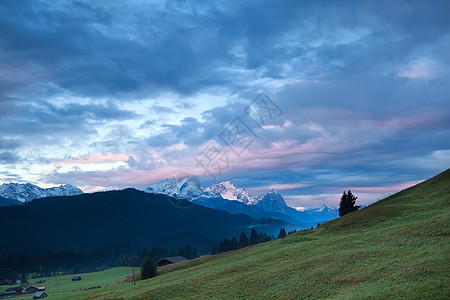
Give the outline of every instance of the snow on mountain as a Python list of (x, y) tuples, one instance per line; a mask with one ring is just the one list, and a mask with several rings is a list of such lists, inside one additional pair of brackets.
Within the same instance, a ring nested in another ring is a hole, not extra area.
[(336, 208), (329, 208), (326, 204), (322, 204), (321, 206), (315, 208), (311, 208), (304, 210), (304, 212), (315, 213), (323, 212), (327, 212)]
[(181, 180), (175, 179), (166, 179), (151, 185), (147, 187), (145, 191), (151, 193), (161, 194), (165, 194), (170, 196), (174, 198), (180, 198), (187, 199), (196, 198), (204, 194), (204, 192), (201, 186), (197, 182), (187, 177)]
[(307, 209), (303, 211), (306, 214), (316, 221), (322, 221), (320, 222), (331, 220), (336, 218), (339, 217), (339, 213), (338, 208), (333, 207), (329, 207), (324, 204), (323, 203), (320, 207)]
[(254, 217), (259, 216), (269, 217), (276, 219), (281, 218), (289, 222), (296, 219), (298, 222), (315, 224), (333, 219), (338, 216), (337, 209), (327, 207), (324, 203), (321, 207), (309, 209), (301, 212), (287, 205), (282, 195), (275, 190), (271, 190), (268, 192), (255, 197), (250, 196), (244, 188), (238, 188), (232, 181), (226, 181), (204, 188), (196, 181), (195, 178), (185, 178), (181, 180), (175, 179), (166, 179), (154, 184), (150, 185), (145, 191), (150, 193), (165, 194), (177, 199), (183, 199), (191, 201), (191, 202), (213, 208), (223, 209), (232, 213), (246, 213)]
[(200, 184), (191, 178), (187, 177), (181, 180), (175, 179), (166, 179), (151, 185), (145, 189), (145, 192), (159, 194), (163, 194), (168, 195), (176, 199), (183, 199), (188, 200), (196, 204), (204, 205), (210, 207), (215, 207), (223, 204), (226, 200), (223, 199), (219, 193), (214, 193), (203, 189)]
[(166, 179), (151, 185), (144, 191), (151, 193), (165, 194), (175, 198), (179, 198), (186, 199), (198, 204), (202, 204), (211, 199), (217, 199), (234, 201), (238, 201), (251, 206), (255, 206), (264, 210), (276, 212), (283, 212), (287, 206), (282, 196), (274, 190), (272, 190), (265, 194), (255, 197), (250, 196), (248, 192), (243, 188), (238, 188), (233, 182), (229, 181), (222, 182), (203, 189), (200, 184), (190, 178), (185, 178), (181, 180), (175, 179)]
[(248, 205), (252, 205), (256, 203), (256, 199), (250, 196), (247, 191), (243, 188), (238, 188), (233, 182), (229, 181), (225, 181), (211, 186), (206, 188), (204, 190), (216, 194), (220, 194), (224, 199), (231, 200), (236, 200)]
[(34, 199), (47, 197), (52, 196), (66, 196), (83, 194), (83, 192), (78, 188), (72, 185), (66, 184), (58, 187), (46, 188), (41, 188), (38, 186), (28, 183), (24, 184), (12, 183), (8, 183), (0, 185), (0, 196), (10, 199), (15, 200), (22, 202), (26, 202), (30, 201)]
[(275, 190), (273, 189), (271, 190), (265, 194), (256, 197), (255, 203), (254, 205), (262, 209), (270, 211), (282, 212), (284, 213), (288, 207), (283, 197)]

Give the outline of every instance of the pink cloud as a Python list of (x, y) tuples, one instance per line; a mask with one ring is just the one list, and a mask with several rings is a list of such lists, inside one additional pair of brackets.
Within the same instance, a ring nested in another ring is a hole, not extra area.
[(385, 186), (381, 186), (361, 187), (356, 187), (350, 189), (354, 192), (375, 193), (393, 193), (408, 188), (417, 184), (421, 182), (420, 180), (418, 181), (409, 181), (397, 184)]
[(101, 191), (105, 191), (109, 190), (120, 189), (119, 187), (107, 186), (106, 187), (102, 186), (77, 186), (85, 193), (91, 193)]
[(307, 184), (272, 184), (274, 185), (263, 186), (250, 188), (246, 188), (249, 193), (263, 193), (268, 191), (269, 190), (274, 189), (280, 191), (293, 189), (305, 187), (310, 186)]
[(415, 115), (413, 116), (397, 118), (390, 119), (378, 121), (373, 124), (379, 126), (398, 131), (403, 131), (407, 130), (424, 128), (428, 128), (432, 126), (438, 121), (442, 119), (442, 115), (438, 113), (434, 112), (435, 113), (428, 113), (424, 112), (419, 116)]
[[(409, 181), (392, 185), (363, 187), (354, 187), (349, 189), (358, 197), (357, 201), (357, 205), (368, 205), (389, 196), (402, 190), (422, 182), (420, 181)], [(317, 207), (323, 204), (330, 206), (338, 207), (343, 190), (334, 189), (334, 192), (330, 193), (317, 194), (313, 195), (290, 195), (284, 197), (288, 205), (294, 207)]]
[(415, 61), (398, 73), (398, 76), (411, 79), (430, 79), (435, 78), (438, 74), (438, 68), (435, 62), (428, 59), (424, 59), (419, 61)]

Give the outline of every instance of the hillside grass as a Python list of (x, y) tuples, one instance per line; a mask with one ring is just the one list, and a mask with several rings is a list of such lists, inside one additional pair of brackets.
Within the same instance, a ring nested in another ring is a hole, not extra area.
[[(85, 273), (38, 278), (28, 280), (30, 285), (45, 286), (46, 288), (46, 293), (52, 298), (57, 295), (64, 297), (64, 295), (79, 292), (80, 290), (91, 289), (99, 287), (104, 287), (113, 285), (117, 285), (125, 280), (127, 275), (132, 273), (132, 267), (117, 267), (97, 272)], [(83, 279), (79, 281), (72, 281), (71, 278), (76, 275), (80, 275)], [(46, 282), (37, 284), (36, 281), (45, 280)], [(139, 272), (139, 268), (135, 268), (135, 272)], [(19, 296), (18, 298), (23, 298), (23, 296)]]
[(135, 283), (125, 283), (105, 288), (62, 295), (53, 299), (236, 299), (240, 298), (253, 299), (303, 299), (307, 298), (354, 299), (450, 299), (449, 238), (450, 169), (433, 178), (389, 197), (359, 211), (329, 222), (313, 230), (304, 230), (280, 240), (214, 256), (207, 256), (191, 261), (161, 268), (159, 276)]

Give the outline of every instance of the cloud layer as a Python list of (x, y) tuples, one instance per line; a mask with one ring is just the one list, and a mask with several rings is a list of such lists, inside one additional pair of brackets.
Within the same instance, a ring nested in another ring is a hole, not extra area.
[[(360, 196), (359, 201), (366, 204), (450, 167), (450, 72), (450, 25), (448, 1), (360, 1), (356, 2), (312, 1), (247, 1), (243, 3), (191, 1), (187, 2), (143, 1), (19, 1), (7, 0), (0, 3), (0, 182), (30, 182), (45, 186), (67, 183), (76, 184), (88, 191), (133, 186), (141, 188), (161, 179), (188, 174), (197, 175), (205, 185), (222, 180), (231, 180), (257, 194), (270, 187), (279, 189), (292, 207), (310, 207), (322, 203), (336, 205), (343, 190), (351, 188)], [(246, 112), (246, 108), (257, 103), (260, 110), (263, 102), (252, 102), (261, 91), (267, 94), (279, 110), (263, 110), (265, 125), (258, 124), (262, 119)]]

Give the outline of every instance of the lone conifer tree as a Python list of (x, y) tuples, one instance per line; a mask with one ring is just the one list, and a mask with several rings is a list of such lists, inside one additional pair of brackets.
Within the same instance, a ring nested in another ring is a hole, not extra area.
[(347, 194), (344, 190), (344, 192), (342, 196), (341, 197), (339, 208), (339, 215), (340, 217), (345, 215), (351, 212), (356, 211), (360, 208), (360, 206), (356, 206), (355, 204), (358, 197), (352, 194), (353, 193), (349, 190)]

